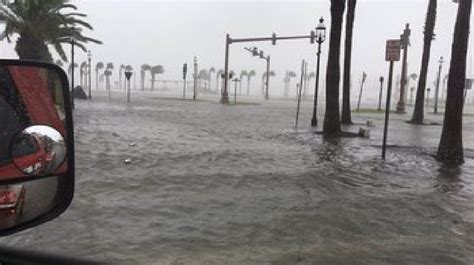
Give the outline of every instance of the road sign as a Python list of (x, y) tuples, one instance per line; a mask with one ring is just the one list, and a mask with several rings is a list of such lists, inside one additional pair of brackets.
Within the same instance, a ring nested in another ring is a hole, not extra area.
[(401, 48), (401, 41), (397, 39), (395, 40), (387, 40), (386, 47), (386, 61), (398, 61), (400, 60)]

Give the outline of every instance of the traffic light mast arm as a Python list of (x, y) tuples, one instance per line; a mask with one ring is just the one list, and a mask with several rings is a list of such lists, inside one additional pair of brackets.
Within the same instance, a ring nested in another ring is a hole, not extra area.
[(273, 39), (278, 40), (283, 40), (302, 39), (311, 39), (312, 36), (310, 35), (297, 35), (299, 36), (294, 36), (276, 37), (277, 38), (270, 37), (256, 38), (252, 38), (230, 39), (230, 43), (249, 42), (255, 42), (268, 41), (272, 41)]

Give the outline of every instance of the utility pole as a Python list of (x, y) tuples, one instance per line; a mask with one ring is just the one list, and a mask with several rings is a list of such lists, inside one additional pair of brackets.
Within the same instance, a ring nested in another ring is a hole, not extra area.
[(407, 80), (407, 63), (408, 47), (410, 44), (410, 39), (411, 31), (409, 27), (409, 23), (407, 23), (404, 32), (401, 36), (400, 41), (401, 39), (401, 47), (403, 50), (402, 72), (401, 76), (400, 85), (400, 96), (399, 101), (397, 105), (397, 113), (406, 113), (405, 102), (405, 95)]

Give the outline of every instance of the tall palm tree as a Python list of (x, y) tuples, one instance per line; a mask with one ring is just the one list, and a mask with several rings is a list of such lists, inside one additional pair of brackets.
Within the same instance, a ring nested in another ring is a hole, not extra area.
[(151, 82), (151, 89), (153, 90), (154, 88), (155, 78), (157, 74), (161, 74), (164, 73), (164, 69), (162, 65), (156, 65), (152, 67), (151, 67), (150, 71), (152, 79)]
[(356, 4), (357, 0), (347, 0), (347, 8), (348, 8), (346, 16), (346, 26), (345, 46), (344, 65), (343, 88), (343, 96), (342, 113), (341, 122), (344, 124), (352, 124), (351, 114), (350, 99), (350, 94), (351, 86), (350, 79), (351, 75), (352, 53), (353, 30), (355, 15)]
[(110, 82), (110, 76), (112, 75), (112, 71), (114, 68), (114, 67), (113, 63), (107, 63), (106, 68), (104, 72), (104, 73), (106, 80), (106, 87), (107, 91), (110, 91), (111, 87)]
[(198, 83), (200, 79), (204, 81), (204, 89), (208, 88), (207, 87), (207, 82), (209, 79), (209, 75), (207, 70), (203, 69), (199, 71), (197, 78), (198, 78)]
[(87, 65), (88, 67), (87, 61), (86, 63), (85, 61), (81, 63), (80, 68), (80, 81), (81, 87), (85, 88), (85, 81), (84, 81), (87, 77), (86, 78), (87, 69)]
[(436, 21), (437, 11), (437, 0), (429, 0), (428, 7), (425, 24), (424, 37), (424, 42), (422, 58), (420, 74), (418, 80), (418, 85), (417, 90), (414, 110), (412, 118), (410, 123), (417, 124), (422, 124), (424, 119), (424, 108), (425, 98), (426, 82), (429, 63), (431, 48), (431, 43), (435, 36), (434, 31)]
[(209, 89), (211, 92), (211, 81), (212, 73), (213, 75), (216, 71), (214, 67), (211, 67), (208, 72), (209, 76), (208, 75), (209, 81), (208, 79), (209, 83)]
[(295, 72), (293, 71), (287, 71), (284, 80), (285, 85), (284, 90), (284, 96), (285, 98), (289, 96), (289, 90), (290, 86), (291, 78), (293, 78), (297, 76)]
[(256, 76), (256, 74), (255, 70), (250, 70), (247, 74), (247, 95), (250, 95), (250, 84), (252, 77)]
[(119, 89), (122, 89), (122, 76), (124, 71), (126, 67), (124, 64), (121, 64), (119, 67)]
[(217, 71), (216, 76), (216, 92), (219, 93), (219, 80), (224, 72), (225, 71), (221, 69)]
[(68, 0), (50, 0), (46, 1), (30, 0), (24, 0), (20, 1), (14, 1), (8, 4), (0, 4), (0, 16), (6, 23), (5, 30), (3, 34), (10, 43), (13, 34), (18, 34), (15, 49), (20, 59), (37, 60), (51, 62), (53, 61), (48, 45), (53, 46), (63, 61), (67, 61), (67, 56), (61, 44), (70, 43), (73, 38), (78, 48), (86, 51), (84, 44), (91, 42), (101, 44), (98, 40), (84, 36), (81, 32), (83, 27), (92, 30), (92, 26), (86, 22), (82, 20), (86, 15), (82, 13), (76, 12), (77, 7)]
[(96, 89), (99, 89), (99, 71), (104, 68), (104, 63), (102, 62), (98, 62), (95, 67), (96, 81)]
[[(248, 74), (249, 73), (245, 70), (242, 70), (240, 73), (239, 79), (241, 80), (239, 81), (242, 81), (244, 76), (247, 76)], [(239, 87), (239, 93), (242, 93), (242, 82), (240, 82)]]
[(458, 165), (464, 162), (462, 134), (462, 125), (463, 121), (462, 117), (464, 101), (464, 96), (466, 73), (466, 61), (469, 39), (471, 10), (472, 6), (472, 0), (459, 0), (458, 12), (454, 31), (454, 35), (451, 54), (451, 58), (448, 82), (448, 87), (442, 134), (437, 153), (437, 160), (450, 164)]
[(329, 51), (327, 68), (326, 79), (326, 109), (324, 121), (323, 130), (325, 136), (338, 136), (341, 131), (341, 127), (339, 105), (339, 95), (340, 73), (340, 57), (341, 35), (344, 10), (345, 10), (345, 0), (331, 0), (331, 23)]
[(146, 72), (151, 70), (151, 66), (148, 64), (145, 64), (141, 65), (140, 73), (141, 75), (141, 90), (144, 91), (145, 87), (145, 74)]

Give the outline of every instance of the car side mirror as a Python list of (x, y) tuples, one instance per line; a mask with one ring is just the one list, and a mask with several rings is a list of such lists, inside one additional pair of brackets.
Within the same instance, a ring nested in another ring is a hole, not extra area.
[(74, 188), (74, 145), (72, 113), (67, 75), (56, 65), (46, 63), (11, 60), (0, 60), (0, 236), (11, 234), (40, 224), (51, 220), (57, 217), (66, 210), (72, 200)]

